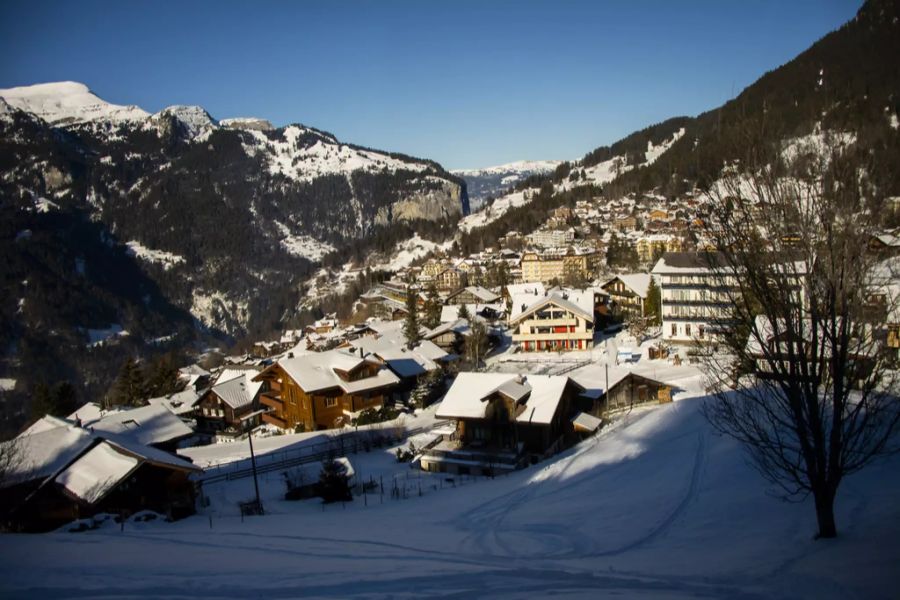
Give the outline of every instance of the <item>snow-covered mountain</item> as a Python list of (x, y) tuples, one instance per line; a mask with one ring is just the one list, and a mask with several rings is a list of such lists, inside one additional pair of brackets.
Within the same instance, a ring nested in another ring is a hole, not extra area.
[(300, 306), (302, 286), (329, 252), (365, 254), (370, 239), (387, 240), (413, 235), (420, 228), (454, 231), (457, 220), (468, 210), (465, 182), (434, 162), (345, 143), (329, 133), (299, 124), (276, 128), (262, 119), (242, 118), (218, 121), (200, 106), (172, 106), (155, 113), (105, 102), (82, 84), (66, 82), (0, 90), (0, 221), (3, 225), (0, 247), (8, 267), (0, 281), (0, 349), (0, 363), (21, 364), (17, 349), (50, 345), (60, 349), (45, 376), (52, 378), (76, 371), (101, 382), (105, 377), (73, 362), (84, 357), (65, 350), (85, 346), (85, 331), (109, 329), (113, 324), (131, 333), (116, 343), (137, 347), (148, 340), (165, 339), (192, 320), (210, 331), (238, 336), (273, 329)]
[(102, 122), (121, 123), (142, 121), (151, 115), (137, 106), (122, 106), (109, 103), (97, 97), (83, 84), (70, 81), (0, 89), (0, 96), (12, 107), (34, 115), (51, 124), (60, 125), (104, 121)]
[(455, 170), (451, 172), (466, 180), (472, 211), (477, 210), (487, 198), (500, 196), (513, 186), (531, 176), (549, 173), (556, 169), (563, 161), (551, 160), (524, 160), (486, 168)]

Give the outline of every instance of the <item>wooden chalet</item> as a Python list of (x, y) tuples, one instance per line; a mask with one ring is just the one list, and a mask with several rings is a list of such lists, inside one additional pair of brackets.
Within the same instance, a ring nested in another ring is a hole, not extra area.
[(263, 421), (284, 429), (293, 430), (299, 427), (307, 431), (336, 428), (347, 424), (363, 410), (383, 406), (385, 397), (399, 382), (399, 378), (378, 360), (345, 350), (331, 350), (326, 352), (305, 354), (281, 359), (258, 374), (253, 380), (263, 384), (260, 401), (271, 410), (262, 415)]
[(650, 273), (619, 274), (600, 286), (609, 294), (611, 302), (617, 311), (623, 314), (640, 317), (644, 316), (646, 302), (652, 277)]
[(512, 340), (524, 351), (545, 351), (590, 349), (593, 345), (593, 339), (595, 318), (594, 309), (594, 295), (588, 292), (578, 295), (555, 293), (544, 296), (539, 296), (533, 301), (529, 295), (525, 297), (532, 301), (530, 305), (520, 302), (514, 296), (509, 325), (514, 329)]
[(194, 486), (189, 476), (201, 470), (188, 462), (164, 451), (140, 444), (120, 435), (87, 430), (60, 419), (45, 418), (13, 441), (25, 459), (11, 469), (0, 483), (0, 515), (7, 529), (19, 531), (49, 531), (76, 519), (87, 518), (99, 513), (110, 513), (126, 517), (139, 511), (151, 510), (177, 519), (194, 513)]
[(447, 297), (445, 303), (451, 305), (488, 304), (497, 303), (500, 299), (500, 295), (496, 294), (485, 288), (478, 286), (468, 286), (450, 293)]
[(436, 413), (438, 419), (453, 419), (455, 423), (453, 431), (421, 457), (421, 467), (425, 470), (472, 474), (485, 474), (516, 469), (559, 450), (575, 439), (572, 419), (580, 410), (580, 396), (584, 389), (568, 377), (485, 373), (459, 373)]
[(262, 412), (259, 403), (259, 395), (262, 384), (252, 379), (258, 372), (254, 370), (236, 370), (228, 369), (223, 372), (213, 386), (202, 395), (198, 403), (197, 428), (206, 433), (229, 432), (239, 433), (259, 425)]

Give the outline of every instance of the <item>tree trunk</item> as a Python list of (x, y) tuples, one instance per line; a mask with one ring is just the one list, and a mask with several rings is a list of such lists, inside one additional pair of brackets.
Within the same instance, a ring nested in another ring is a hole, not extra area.
[(814, 491), (815, 504), (818, 527), (818, 533), (815, 539), (828, 538), (835, 538), (837, 534), (834, 516), (834, 502), (835, 494), (828, 490)]

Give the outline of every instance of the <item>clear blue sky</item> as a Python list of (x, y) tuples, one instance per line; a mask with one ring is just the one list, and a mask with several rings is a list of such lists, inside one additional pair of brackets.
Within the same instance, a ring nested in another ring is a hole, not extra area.
[(523, 159), (572, 159), (648, 125), (676, 115), (695, 115), (725, 102), (764, 73), (779, 66), (855, 15), (861, 0), (553, 1), (326, 1), (304, 2), (76, 1), (4, 0), (0, 7), (0, 88), (59, 80), (81, 81), (109, 102), (138, 105), (152, 112), (173, 104), (201, 104), (215, 117), (258, 116), (282, 125), (296, 121), (330, 131), (345, 141), (435, 159), (448, 168), (480, 167)]

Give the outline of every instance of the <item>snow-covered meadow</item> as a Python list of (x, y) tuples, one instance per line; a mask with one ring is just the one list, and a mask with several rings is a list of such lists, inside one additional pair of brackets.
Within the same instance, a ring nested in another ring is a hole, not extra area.
[(351, 598), (439, 596), (508, 598), (537, 597), (588, 598), (616, 594), (626, 597), (831, 598), (895, 598), (900, 552), (900, 481), (896, 476), (900, 460), (885, 461), (845, 480), (837, 507), (840, 537), (833, 541), (814, 541), (815, 523), (811, 501), (789, 504), (776, 498), (746, 462), (739, 445), (714, 433), (704, 419), (697, 378), (685, 381), (673, 404), (632, 411), (598, 435), (549, 461), (503, 477), (452, 482), (437, 475), (420, 474), (394, 462), (390, 449), (350, 456), (363, 479), (395, 477), (414, 481), (407, 499), (374, 496), (324, 508), (316, 500), (290, 503), (279, 498), (283, 491), (279, 473), (264, 475), (261, 485), (267, 516), (240, 518), (232, 504), (252, 496), (251, 478), (206, 489), (212, 503), (198, 515), (176, 523), (128, 523), (123, 531), (111, 523), (92, 532), (0, 536), (0, 595), (7, 597), (260, 597)]

